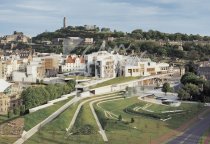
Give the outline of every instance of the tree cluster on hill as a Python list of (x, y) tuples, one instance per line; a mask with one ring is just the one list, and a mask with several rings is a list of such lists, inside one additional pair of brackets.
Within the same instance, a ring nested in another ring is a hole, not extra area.
[(71, 92), (75, 89), (75, 81), (71, 80), (73, 81), (70, 81), (66, 84), (51, 84), (46, 86), (30, 87), (24, 90), (23, 91), (21, 95), (22, 101), (23, 101), (23, 105), (25, 108), (25, 110), (28, 110), (37, 106), (39, 106), (43, 104), (45, 104), (49, 101), (60, 97), (63, 95), (67, 94)]
[[(89, 30), (85, 29), (85, 27), (81, 26), (74, 27), (70, 26), (69, 27), (60, 29), (53, 32), (45, 32), (40, 34), (33, 38), (33, 42), (40, 43), (41, 41), (52, 40), (55, 38), (78, 37), (85, 38), (94, 38), (95, 44), (92, 44), (90, 48), (87, 53), (98, 51), (103, 40), (107, 40), (108, 37), (112, 37), (117, 38), (113, 41), (109, 41), (107, 44), (107, 47), (111, 47), (113, 50), (115, 46), (120, 46), (122, 43), (126, 47), (130, 46), (131, 50), (135, 50), (137, 52), (147, 51), (149, 55), (157, 57), (170, 57), (183, 59), (194, 60), (207, 60), (210, 55), (210, 44), (207, 42), (210, 41), (210, 37), (197, 35), (190, 35), (178, 33), (173, 34), (163, 33), (158, 31), (150, 30), (146, 32), (140, 29), (135, 30), (130, 33), (125, 33), (118, 31), (108, 31), (108, 29), (101, 31), (97, 28)], [(51, 46), (49, 47), (41, 47), (35, 50), (41, 52), (53, 52), (58, 53), (62, 52), (62, 46), (58, 47)], [(185, 41), (182, 46), (183, 47), (183, 51), (179, 49), (179, 45), (172, 45), (168, 43), (168, 41)], [(81, 54), (88, 47), (82, 45), (75, 49), (73, 52), (77, 54)], [(160, 45), (159, 39), (167, 42), (163, 45)], [(200, 43), (196, 43), (198, 41), (203, 41)], [(153, 39), (155, 41), (149, 41)], [(201, 43), (205, 41), (206, 43)]]
[(38, 46), (33, 46), (33, 48), (36, 52), (45, 53), (54, 53), (58, 54), (63, 53), (63, 46), (57, 45), (42, 45)]
[(107, 29), (106, 28), (104, 32), (104, 30), (100, 32), (98, 29), (88, 30), (81, 26), (75, 27), (70, 26), (64, 29), (61, 29), (57, 30), (54, 32), (45, 32), (40, 34), (35, 37), (33, 37), (33, 42), (45, 41), (50, 40), (50, 41), (55, 38), (59, 38), (74, 37), (89, 38), (93, 38), (97, 41), (98, 40), (107, 39), (109, 37), (123, 37), (126, 35), (122, 32), (118, 31), (111, 32), (113, 31), (107, 31)]
[(125, 37), (137, 40), (141, 39), (148, 40), (162, 40), (169, 41), (167, 40), (174, 41), (210, 41), (210, 37), (208, 36), (192, 35), (193, 34), (187, 35), (188, 34), (177, 33), (173, 34), (165, 33), (158, 31), (154, 30), (144, 31), (140, 29), (133, 30), (131, 33), (126, 33), (119, 31), (114, 30), (113, 32), (108, 28), (102, 28), (100, 32), (100, 30), (98, 27), (94, 29), (88, 30), (83, 26), (77, 26), (75, 27), (71, 26), (66, 27), (68, 28), (63, 29), (59, 29), (54, 32), (45, 32), (40, 34), (33, 38), (34, 41), (41, 40), (51, 40), (54, 38), (61, 38), (78, 36), (83, 38), (87, 37), (91, 37), (95, 39), (103, 39), (109, 37), (113, 37), (118, 38)]
[(137, 29), (133, 31), (128, 35), (131, 37), (135, 39), (142, 39), (151, 40), (149, 39), (158, 40), (162, 40), (179, 41), (196, 41), (194, 40), (201, 41), (209, 41), (210, 39), (210, 37), (206, 36), (194, 35), (190, 34), (190, 35), (179, 33), (172, 34), (166, 33), (161, 32), (153, 30), (150, 30), (146, 32), (140, 29)]

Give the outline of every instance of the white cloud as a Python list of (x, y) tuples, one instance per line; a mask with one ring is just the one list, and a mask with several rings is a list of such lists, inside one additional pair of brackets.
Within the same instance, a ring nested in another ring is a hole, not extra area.
[(155, 29), (168, 32), (172, 32), (201, 33), (206, 33), (207, 25), (210, 24), (210, 17), (208, 14), (210, 11), (209, 7), (210, 3), (206, 0), (201, 1), (195, 0), (148, 0), (146, 4), (140, 0), (131, 1), (125, 0), (118, 1), (96, 0), (87, 0), (83, 1), (75, 0), (62, 0), (58, 1), (52, 0), (32, 0), (16, 0), (13, 4), (9, 4), (5, 6), (0, 8), (0, 25), (7, 24), (16, 24), (16, 27), (25, 30), (30, 33), (33, 31), (36, 33), (40, 32), (46, 29), (54, 30), (60, 28), (62, 25), (62, 18), (66, 15), (69, 25), (76, 25), (95, 24), (101, 26), (110, 27), (113, 29), (119, 29), (125, 31), (129, 31), (136, 28), (149, 29)]
[(31, 10), (44, 11), (51, 11), (56, 10), (55, 7), (49, 5), (51, 4), (47, 3), (46, 3), (43, 1), (36, 0), (38, 1), (23, 1), (20, 3), (16, 4), (16, 7), (19, 8)]

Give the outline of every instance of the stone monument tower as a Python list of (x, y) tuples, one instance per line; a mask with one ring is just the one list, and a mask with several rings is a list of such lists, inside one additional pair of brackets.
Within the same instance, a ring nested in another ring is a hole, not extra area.
[(65, 30), (66, 26), (66, 17), (64, 17), (63, 22), (63, 27)]

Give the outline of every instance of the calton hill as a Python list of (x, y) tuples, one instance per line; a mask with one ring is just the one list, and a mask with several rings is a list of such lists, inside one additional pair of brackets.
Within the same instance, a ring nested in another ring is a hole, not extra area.
[[(210, 36), (190, 35), (179, 33), (172, 34), (160, 32), (155, 30), (144, 31), (140, 29), (134, 30), (131, 32), (124, 32), (116, 30), (112, 31), (108, 28), (101, 28), (97, 27), (94, 29), (88, 30), (83, 26), (69, 26), (66, 28), (59, 29), (53, 32), (44, 32), (32, 38), (34, 43), (42, 43), (42, 41), (51, 41), (56, 38), (78, 37), (85, 38), (93, 38), (94, 40), (93, 44), (86, 45), (82, 44), (77, 46), (77, 48), (72, 51), (72, 53), (81, 54), (89, 45), (90, 49), (85, 53), (90, 53), (95, 52), (99, 50), (103, 40), (107, 40), (106, 46), (107, 50), (108, 48), (114, 49), (114, 47), (119, 46), (123, 44), (126, 48), (129, 47), (128, 53), (131, 53), (132, 50), (134, 50), (136, 54), (140, 54), (142, 52), (147, 51), (148, 56), (153, 59), (158, 58), (159, 61), (164, 58), (168, 58), (190, 60), (195, 60), (199, 61), (208, 60), (210, 53), (210, 43), (209, 45)], [(41, 52), (48, 52), (63, 53), (62, 44), (60, 46), (56, 45), (42, 45), (39, 47), (35, 47), (36, 51)], [(114, 38), (111, 40), (108, 38)]]

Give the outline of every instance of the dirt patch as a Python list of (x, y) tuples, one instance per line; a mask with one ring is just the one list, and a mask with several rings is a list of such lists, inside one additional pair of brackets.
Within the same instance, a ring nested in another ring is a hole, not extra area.
[(24, 122), (24, 118), (17, 118), (17, 119), (9, 121), (10, 122), (5, 123), (0, 125), (0, 135), (3, 136), (9, 136), (14, 137), (18, 136), (17, 137), (21, 136), (22, 132), (23, 134)]

